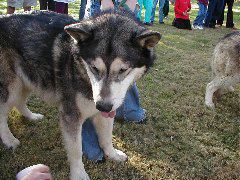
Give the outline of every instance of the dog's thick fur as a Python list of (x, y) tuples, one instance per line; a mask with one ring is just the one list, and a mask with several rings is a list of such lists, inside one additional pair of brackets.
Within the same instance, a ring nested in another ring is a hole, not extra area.
[(205, 104), (210, 107), (214, 109), (213, 96), (215, 92), (219, 95), (222, 94), (222, 89), (226, 89), (230, 91), (234, 91), (233, 87), (235, 84), (240, 82), (240, 32), (235, 32), (225, 36), (216, 46), (214, 50), (214, 54), (212, 62), (212, 66), (213, 80), (206, 86)]
[(153, 49), (160, 39), (160, 34), (147, 29), (131, 18), (131, 15), (124, 15), (120, 12), (107, 12), (86, 21), (78, 22), (68, 16), (54, 13), (37, 11), (26, 14), (22, 14), (7, 16), (1, 16), (0, 21), (0, 136), (4, 144), (9, 148), (15, 148), (20, 142), (15, 138), (8, 127), (7, 121), (8, 113), (13, 106), (17, 107), (22, 114), (26, 117), (33, 120), (42, 119), (43, 115), (33, 113), (26, 107), (26, 103), (28, 95), (32, 91), (41, 97), (46, 101), (55, 105), (59, 108), (60, 116), (60, 122), (63, 134), (65, 145), (70, 163), (70, 177), (75, 180), (80, 179), (88, 179), (88, 176), (84, 169), (82, 161), (82, 151), (81, 132), (82, 124), (86, 118), (92, 117), (94, 125), (97, 131), (100, 145), (104, 151), (106, 157), (118, 161), (124, 161), (128, 158), (124, 153), (113, 148), (112, 139), (113, 117), (117, 108), (121, 105), (127, 90), (132, 83), (144, 74), (153, 63), (154, 57)]

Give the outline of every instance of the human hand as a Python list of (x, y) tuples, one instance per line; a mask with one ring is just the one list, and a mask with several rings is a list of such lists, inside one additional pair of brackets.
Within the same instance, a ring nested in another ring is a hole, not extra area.
[(45, 165), (41, 164), (37, 164), (39, 165), (34, 165), (27, 168), (19, 172), (17, 176), (16, 177), (17, 180), (52, 180), (52, 178), (49, 167)]
[(184, 16), (187, 16), (188, 13), (185, 11), (183, 13)]
[(113, 0), (101, 0), (101, 9), (104, 10), (110, 9), (114, 9), (114, 5), (112, 1)]

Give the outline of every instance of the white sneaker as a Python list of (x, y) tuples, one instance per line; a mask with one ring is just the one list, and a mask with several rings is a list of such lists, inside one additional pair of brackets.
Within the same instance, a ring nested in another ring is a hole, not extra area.
[(203, 30), (204, 29), (203, 26), (198, 26), (199, 31), (200, 30)]
[(192, 25), (192, 29), (199, 29), (199, 26), (195, 25)]

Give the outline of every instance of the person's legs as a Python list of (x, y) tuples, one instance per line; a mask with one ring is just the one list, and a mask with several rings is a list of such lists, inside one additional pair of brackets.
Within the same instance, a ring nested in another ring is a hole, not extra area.
[(222, 11), (217, 20), (217, 24), (221, 26), (222, 26), (224, 19), (224, 12), (226, 4), (226, 0), (225, 0), (224, 5)]
[(25, 10), (23, 11), (31, 11), (31, 6), (26, 6), (22, 8)]
[(204, 4), (200, 3), (198, 3), (199, 9), (198, 14), (196, 18), (193, 23), (193, 26), (202, 26), (203, 25), (203, 21), (205, 17), (205, 12), (206, 14), (205, 9), (206, 9)]
[(63, 14), (65, 14), (65, 10), (66, 6), (65, 8), (65, 3), (61, 2), (55, 2), (55, 12)]
[(8, 6), (7, 9), (7, 14), (13, 14), (15, 11), (15, 7)]
[(235, 0), (227, 0), (228, 7), (227, 18), (226, 27), (229, 28), (233, 28), (234, 26), (233, 17), (233, 13), (232, 9), (234, 1)]
[(92, 0), (92, 2), (90, 8), (90, 16), (93, 16), (97, 14), (101, 11), (101, 5), (99, 0)]
[(154, 22), (155, 16), (156, 7), (158, 2), (158, 0), (154, 0), (153, 2), (153, 6), (151, 16), (151, 22)]
[(52, 0), (48, 0), (48, 10), (51, 11), (55, 11), (55, 2)]
[(98, 140), (98, 137), (95, 129), (90, 118), (83, 123), (82, 132), (82, 143), (83, 153), (89, 160), (96, 161), (102, 161), (104, 158), (103, 150), (100, 148)]
[(169, 0), (165, 0), (164, 7), (163, 6), (163, 11), (164, 17), (167, 17), (169, 12)]
[(219, 19), (219, 18), (221, 15), (223, 8), (224, 4), (224, 0), (217, 0), (217, 3), (216, 3), (212, 18), (210, 22), (210, 26), (213, 27), (215, 27), (217, 19)]
[(205, 20), (205, 26), (208, 27), (209, 27), (211, 19), (212, 19), (213, 14), (217, 1), (218, 0), (210, 0), (209, 3), (207, 12)]
[(23, 3), (23, 7), (24, 11), (30, 11), (32, 6), (37, 6), (37, 0), (24, 0)]
[(163, 13), (163, 9), (165, 2), (165, 0), (159, 0), (159, 23), (163, 23), (163, 19), (164, 17)]
[(141, 16), (143, 3), (143, 0), (138, 0), (138, 3), (140, 7), (138, 14), (138, 16), (137, 16), (140, 21), (141, 21)]
[(47, 10), (47, 1), (45, 0), (39, 0), (40, 8), (40, 10)]
[(14, 13), (16, 8), (21, 8), (23, 5), (23, 0), (7, 0), (7, 14), (13, 14)]
[(144, 0), (143, 2), (146, 10), (145, 13), (145, 23), (150, 23), (151, 21), (151, 16), (153, 4), (153, 1), (151, 0)]
[(134, 83), (132, 87), (127, 91), (124, 102), (123, 103), (117, 110), (116, 119), (124, 119), (125, 121), (132, 122), (142, 122), (145, 118), (145, 114), (146, 110), (142, 108), (141, 108), (139, 100), (139, 95), (136, 83)]
[(68, 14), (68, 3), (65, 3), (65, 5), (64, 14)]
[(87, 0), (81, 0), (79, 14), (79, 20), (82, 20), (84, 17), (86, 8)]

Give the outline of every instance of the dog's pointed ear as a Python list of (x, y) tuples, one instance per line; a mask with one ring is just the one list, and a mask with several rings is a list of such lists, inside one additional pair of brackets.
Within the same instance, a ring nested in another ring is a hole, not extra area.
[(154, 48), (157, 44), (161, 38), (161, 34), (160, 33), (155, 31), (148, 30), (146, 31), (145, 31), (138, 35), (137, 36), (136, 38), (139, 45), (142, 47), (146, 48), (150, 50)]
[(85, 27), (81, 24), (79, 23), (75, 23), (77, 24), (72, 24), (64, 27), (64, 29), (72, 38), (78, 42), (82, 42), (88, 39), (92, 34), (89, 30), (89, 29)]

